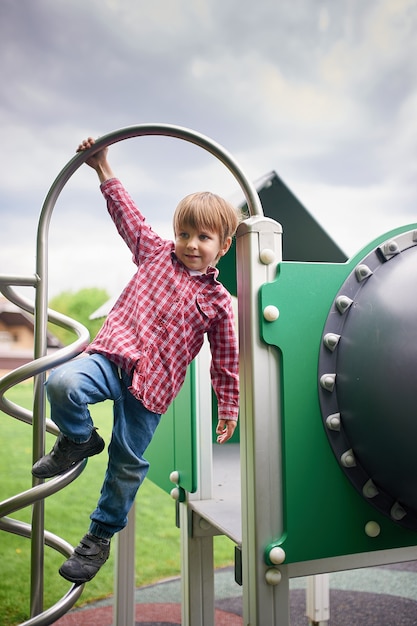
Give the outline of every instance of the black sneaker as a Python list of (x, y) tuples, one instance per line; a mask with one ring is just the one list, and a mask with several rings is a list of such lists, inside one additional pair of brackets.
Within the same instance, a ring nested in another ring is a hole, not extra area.
[(67, 470), (72, 466), (83, 459), (100, 453), (105, 448), (105, 442), (98, 434), (95, 428), (87, 442), (78, 444), (72, 441), (60, 432), (50, 453), (44, 456), (35, 463), (32, 468), (32, 474), (38, 478), (49, 478), (57, 475)]
[(86, 534), (74, 551), (73, 555), (63, 564), (59, 570), (60, 575), (67, 580), (76, 584), (81, 584), (89, 581), (96, 575), (100, 568), (108, 559), (110, 552), (110, 540), (97, 537), (91, 534)]

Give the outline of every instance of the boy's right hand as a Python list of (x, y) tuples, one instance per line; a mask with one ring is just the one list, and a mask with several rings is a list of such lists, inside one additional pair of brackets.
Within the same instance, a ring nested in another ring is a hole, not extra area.
[[(99, 176), (100, 182), (104, 182), (104, 181), (114, 177), (114, 175), (107, 160), (108, 147), (105, 147), (86, 160), (86, 164), (95, 170)], [(95, 138), (89, 137), (80, 143), (76, 151), (77, 152), (82, 152), (87, 150), (93, 146), (95, 142)]]
[[(108, 147), (107, 147), (93, 155), (93, 156), (86, 160), (86, 164), (96, 170), (97, 168), (102, 162), (107, 160)], [(79, 145), (76, 152), (82, 152), (87, 150), (92, 147), (95, 143), (95, 138), (89, 137), (82, 141)]]

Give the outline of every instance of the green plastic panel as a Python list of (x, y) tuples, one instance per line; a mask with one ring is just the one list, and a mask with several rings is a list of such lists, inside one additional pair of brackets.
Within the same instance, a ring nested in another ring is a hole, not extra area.
[(188, 492), (195, 492), (197, 488), (196, 443), (195, 431), (196, 417), (195, 388), (195, 366), (194, 362), (190, 364), (184, 384), (180, 392), (166, 414), (162, 417), (153, 439), (146, 452), (146, 457), (150, 464), (148, 478), (168, 493), (175, 487), (168, 477), (172, 471), (178, 471), (180, 475), (180, 486)]
[[(304, 263), (282, 262), (279, 266), (276, 280), (263, 286), (261, 290), (261, 310), (268, 305), (275, 305), (281, 314), (276, 322), (262, 322), (261, 335), (265, 342), (275, 346), (279, 352), (282, 368), (282, 417), (284, 500), (284, 534), (270, 539), (285, 550), (287, 563), (304, 561), (406, 546), (417, 544), (417, 533), (403, 528), (378, 512), (356, 491), (339, 466), (327, 439), (320, 410), (318, 388), (318, 359), (324, 325), (335, 295), (358, 261), (379, 244), (393, 236), (417, 226), (413, 225), (398, 229), (374, 241), (356, 256), (344, 264)], [(365, 532), (365, 525), (371, 521), (377, 522), (381, 530), (377, 537), (370, 537)]]

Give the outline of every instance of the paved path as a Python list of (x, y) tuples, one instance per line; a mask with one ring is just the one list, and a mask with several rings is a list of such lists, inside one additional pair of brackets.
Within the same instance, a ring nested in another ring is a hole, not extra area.
[[(336, 573), (330, 575), (330, 626), (417, 626), (417, 561)], [(136, 590), (136, 626), (181, 626), (180, 587), (179, 578)], [(216, 626), (242, 626), (242, 589), (234, 582), (233, 567), (216, 571), (215, 578), (216, 612)], [(112, 598), (80, 609), (75, 609), (56, 622), (56, 626), (112, 626)], [(305, 598), (306, 578), (291, 580), (290, 604), (291, 608), (291, 626), (307, 626), (308, 621), (305, 615)]]

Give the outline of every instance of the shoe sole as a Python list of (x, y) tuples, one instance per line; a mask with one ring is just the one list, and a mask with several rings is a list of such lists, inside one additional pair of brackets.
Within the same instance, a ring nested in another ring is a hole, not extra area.
[(59, 574), (65, 579), (70, 582), (75, 583), (73, 584), (80, 585), (86, 583), (92, 580), (95, 576), (98, 571), (90, 577), (89, 578), (77, 579), (66, 574), (62, 571), (62, 568), (59, 569)]

